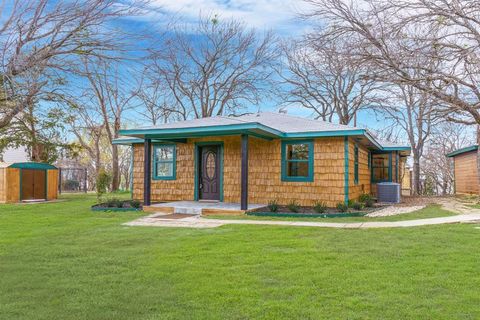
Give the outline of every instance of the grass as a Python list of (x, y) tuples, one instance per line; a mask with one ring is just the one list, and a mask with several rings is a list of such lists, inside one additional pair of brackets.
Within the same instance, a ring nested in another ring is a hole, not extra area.
[(48, 204), (22, 205), (0, 205), (0, 319), (293, 319), (480, 319), (480, 278), (478, 274), (480, 262), (480, 230), (469, 224), (445, 225), (414, 228), (362, 230), (309, 228), (273, 226), (230, 225), (212, 229), (125, 227), (122, 223), (138, 217), (140, 213), (92, 212), (88, 208), (96, 201), (90, 196), (67, 196), (68, 201)]
[(382, 221), (399, 221), (432, 218), (455, 215), (455, 213), (442, 209), (440, 205), (430, 205), (422, 209), (409, 213), (407, 213), (384, 217), (349, 217), (327, 218), (315, 217), (317, 218), (301, 217), (267, 217), (243, 215), (221, 215), (207, 216), (207, 218), (216, 219), (238, 219), (261, 220), (300, 221), (330, 222), (359, 222)]

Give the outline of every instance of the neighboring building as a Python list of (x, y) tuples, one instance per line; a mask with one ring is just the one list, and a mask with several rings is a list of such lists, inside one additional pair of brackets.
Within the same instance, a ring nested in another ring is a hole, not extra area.
[(26, 162), (30, 161), (30, 159), (28, 153), (25, 149), (25, 148), (20, 147), (18, 148), (8, 148), (4, 150), (0, 156), (0, 161), (3, 161), (8, 163), (21, 162)]
[(477, 159), (478, 145), (472, 146), (460, 149), (446, 155), (454, 159), (454, 173), (455, 193), (460, 194), (478, 194), (479, 192), (478, 172), (477, 167)]
[[(363, 193), (373, 193), (377, 182), (388, 181), (400, 182), (402, 168), (410, 151), (409, 147), (397, 145), (375, 139), (367, 130), (315, 120), (274, 113), (259, 113), (237, 117), (215, 117), (191, 120), (138, 129), (122, 130), (121, 134), (129, 137), (117, 139), (114, 143), (132, 145), (134, 150), (133, 171), (133, 198), (150, 205), (150, 201), (209, 200), (241, 204), (242, 210), (247, 210), (248, 203), (265, 204), (276, 199), (280, 205), (295, 201), (302, 205), (312, 205), (319, 200), (330, 206), (356, 199)], [(144, 171), (150, 172), (146, 177)]]

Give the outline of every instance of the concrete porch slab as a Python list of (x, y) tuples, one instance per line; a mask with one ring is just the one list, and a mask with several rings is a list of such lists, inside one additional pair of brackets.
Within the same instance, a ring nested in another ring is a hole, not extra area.
[(146, 212), (149, 212), (171, 214), (191, 214), (202, 215), (225, 214), (225, 215), (232, 214), (242, 214), (248, 211), (267, 206), (262, 204), (248, 204), (248, 210), (241, 210), (240, 203), (213, 202), (191, 201), (175, 201), (173, 202), (169, 202), (153, 204), (149, 206), (146, 206), (142, 209)]

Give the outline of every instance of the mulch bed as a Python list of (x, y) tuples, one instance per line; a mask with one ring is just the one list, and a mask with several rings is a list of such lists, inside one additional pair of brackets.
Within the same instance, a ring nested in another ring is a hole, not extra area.
[[(290, 211), (287, 206), (283, 206), (279, 205), (276, 213), (282, 214), (287, 214), (318, 215), (318, 213), (310, 206), (303, 206), (299, 207), (299, 212), (294, 212)], [(362, 213), (367, 214), (381, 209), (386, 206), (376, 206), (374, 207), (366, 207), (361, 210), (354, 210), (353, 208), (349, 208), (348, 213)], [(327, 208), (326, 212), (321, 213), (322, 215), (335, 214), (343, 213), (335, 208)], [(267, 212), (271, 212), (267, 207), (263, 207), (249, 211), (254, 213)]]
[(113, 211), (117, 210), (118, 211), (139, 211), (143, 209), (141, 204), (139, 207), (132, 206), (132, 200), (123, 200), (125, 201), (108, 202), (97, 204), (92, 206), (91, 209), (95, 211), (100, 211), (104, 210), (105, 211), (109, 210)]

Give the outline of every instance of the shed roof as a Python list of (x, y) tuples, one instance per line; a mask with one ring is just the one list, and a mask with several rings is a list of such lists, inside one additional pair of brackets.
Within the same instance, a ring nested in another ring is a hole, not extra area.
[(52, 165), (47, 163), (33, 162), (0, 162), (0, 168), (11, 168), (32, 169), (41, 169), (45, 170), (52, 169), (57, 169), (56, 167)]
[(470, 146), (456, 150), (446, 155), (448, 157), (453, 157), (469, 152), (477, 151), (478, 149), (478, 145), (474, 145)]
[(410, 152), (410, 147), (376, 139), (366, 129), (316, 120), (284, 114), (267, 112), (237, 116), (220, 116), (182, 121), (154, 126), (123, 130), (119, 131), (122, 136), (115, 140), (115, 144), (125, 144), (140, 143), (146, 138), (161, 140), (168, 140), (211, 135), (222, 135), (246, 133), (255, 136), (269, 139), (278, 138), (304, 138), (346, 136), (353, 136), (373, 149), (391, 151), (396, 150)]

